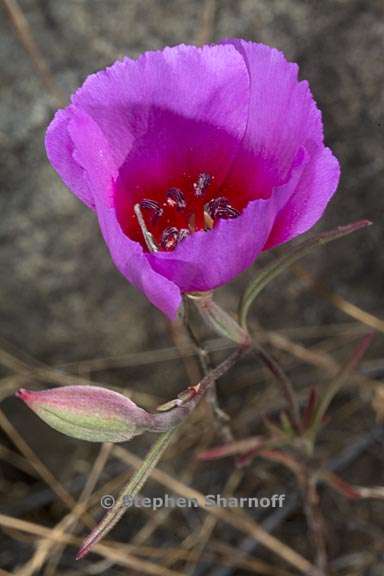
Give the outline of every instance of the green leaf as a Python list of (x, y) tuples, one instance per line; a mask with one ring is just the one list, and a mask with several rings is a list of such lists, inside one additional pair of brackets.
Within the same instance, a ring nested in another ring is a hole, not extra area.
[(249, 284), (242, 297), (239, 308), (239, 318), (241, 326), (246, 330), (249, 309), (256, 298), (267, 285), (280, 274), (286, 270), (293, 264), (315, 248), (347, 235), (372, 224), (369, 220), (361, 220), (345, 226), (341, 226), (329, 231), (321, 233), (303, 241), (299, 244), (289, 250), (262, 270), (255, 279)]

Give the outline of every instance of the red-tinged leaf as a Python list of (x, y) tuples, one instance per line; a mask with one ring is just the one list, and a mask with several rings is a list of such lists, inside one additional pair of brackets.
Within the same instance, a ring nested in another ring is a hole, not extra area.
[(259, 454), (260, 450), (260, 448), (256, 448), (258, 449), (251, 450), (248, 452), (244, 454), (237, 456), (236, 461), (236, 467), (238, 468), (242, 468), (250, 464), (251, 461)]
[(336, 491), (349, 499), (357, 500), (362, 498), (361, 494), (351, 485), (345, 481), (340, 477), (334, 473), (328, 473), (325, 478), (325, 480), (329, 486), (330, 486)]
[(239, 454), (246, 454), (252, 451), (262, 448), (263, 446), (267, 446), (267, 439), (261, 436), (257, 436), (233, 442), (228, 443), (200, 453), (198, 455), (198, 459), (206, 461), (218, 459)]
[(318, 392), (316, 387), (312, 386), (310, 390), (306, 407), (304, 409), (302, 419), (303, 429), (306, 430), (310, 426), (314, 412), (318, 399)]

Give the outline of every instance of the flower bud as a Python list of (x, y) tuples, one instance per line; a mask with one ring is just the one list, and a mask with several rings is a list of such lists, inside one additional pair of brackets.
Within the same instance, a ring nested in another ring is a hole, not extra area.
[(56, 430), (74, 438), (97, 442), (120, 442), (129, 440), (134, 436), (152, 428), (152, 416), (128, 398), (118, 392), (95, 386), (82, 386), (78, 385), (39, 391), (21, 389), (15, 394), (20, 398), (46, 423)]

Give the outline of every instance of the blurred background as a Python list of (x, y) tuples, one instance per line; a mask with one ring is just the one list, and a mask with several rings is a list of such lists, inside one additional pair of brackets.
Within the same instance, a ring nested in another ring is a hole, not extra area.
[[(300, 77), (308, 80), (323, 115), (326, 140), (343, 167), (340, 187), (317, 229), (325, 229), (368, 217), (375, 225), (306, 257), (301, 268), (283, 275), (260, 297), (250, 322), (292, 377), (305, 398), (310, 385), (324, 383), (350, 354), (359, 337), (374, 329), (377, 334), (358, 374), (339, 397), (319, 448), (319, 459), (339, 458), (340, 475), (357, 485), (376, 486), (383, 482), (383, 436), (380, 421), (384, 415), (384, 396), (380, 381), (384, 373), (382, 302), (384, 289), (383, 230), (384, 2), (376, 0), (0, 0), (0, 130), (1, 284), (0, 289), (1, 441), (0, 510), (4, 531), (0, 544), (0, 572), (6, 574), (175, 574), (214, 575), (306, 573), (304, 568), (289, 566), (283, 556), (260, 547), (252, 535), (202, 512), (132, 512), (112, 534), (116, 541), (108, 553), (91, 556), (80, 564), (74, 564), (74, 541), (64, 541), (52, 552), (49, 531), (72, 510), (72, 524), (67, 533), (84, 535), (93, 518), (101, 517), (97, 499), (78, 523), (73, 508), (97, 459), (95, 486), (99, 489), (117, 475), (112, 494), (135, 464), (134, 453), (142, 455), (153, 438), (138, 438), (122, 453), (65, 438), (49, 429), (12, 396), (19, 386), (44, 387), (88, 381), (122, 388), (148, 409), (173, 397), (199, 374), (194, 358), (180, 360), (178, 335), (161, 314), (115, 270), (99, 233), (96, 219), (63, 185), (46, 160), (43, 142), (45, 130), (54, 113), (89, 74), (112, 63), (117, 58), (180, 43), (202, 44), (226, 37), (241, 37), (275, 46), (300, 65)], [(203, 449), (221, 442), (208, 417), (208, 406), (202, 406), (180, 433), (180, 441), (169, 450), (161, 466), (176, 479), (205, 493), (220, 493), (226, 490), (243, 495), (284, 492), (292, 496), (285, 516), (269, 518), (270, 511), (247, 511), (255, 522), (267, 522), (265, 529), (312, 561), (317, 547), (308, 536), (299, 492), (290, 474), (272, 462), (257, 460), (240, 473), (230, 459), (204, 464), (194, 457)], [(381, 498), (352, 501), (325, 490), (322, 496), (330, 574), (378, 576), (384, 574), (383, 539), (384, 509)], [(262, 431), (262, 417), (283, 408), (281, 394), (256, 360), (249, 359), (223, 379), (219, 395), (231, 418), (236, 439)], [(235, 282), (218, 291), (218, 300), (233, 313), (245, 285), (272, 256), (266, 254)], [(225, 343), (207, 332), (200, 335), (211, 349), (225, 348)], [(151, 480), (146, 490), (155, 492), (161, 488)], [(346, 448), (352, 450), (349, 461), (342, 460)]]

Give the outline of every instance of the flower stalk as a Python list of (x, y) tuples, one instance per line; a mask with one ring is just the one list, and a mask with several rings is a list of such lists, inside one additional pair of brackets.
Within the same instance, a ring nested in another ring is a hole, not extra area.
[[(128, 496), (133, 497), (138, 494), (151, 474), (172, 440), (176, 432), (177, 427), (165, 431), (159, 436), (147, 455), (141, 466), (134, 474), (126, 486), (120, 494), (114, 507), (108, 511), (102, 520), (84, 541), (77, 555), (76, 559), (81, 559), (90, 551), (92, 547), (104, 537), (115, 525), (123, 515), (126, 510), (124, 503)], [(239, 348), (220, 364), (209, 372), (199, 383), (198, 385), (193, 387), (193, 392), (189, 401), (189, 409), (186, 417), (197, 405), (209, 388), (236, 363), (245, 352), (244, 348)]]

